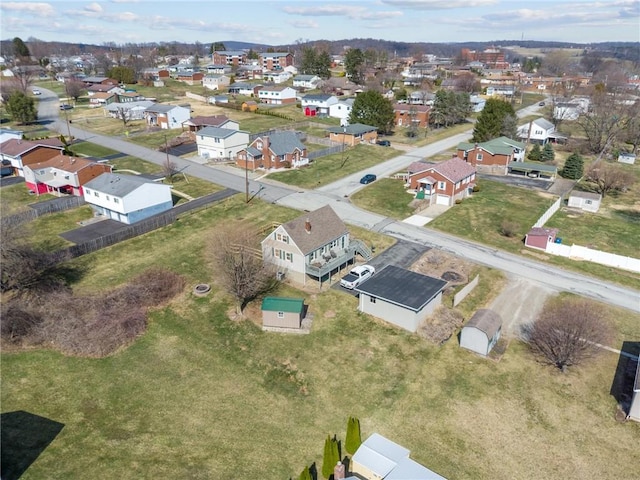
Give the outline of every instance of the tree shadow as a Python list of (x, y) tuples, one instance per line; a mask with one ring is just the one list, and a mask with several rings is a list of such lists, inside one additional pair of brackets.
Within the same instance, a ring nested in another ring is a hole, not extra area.
[(1, 432), (0, 475), (3, 480), (14, 480), (20, 478), (29, 467), (57, 436), (64, 427), (64, 424), (24, 411), (15, 411), (1, 414), (0, 426)]
[(610, 390), (610, 394), (614, 397), (621, 409), (628, 414), (633, 396), (633, 390), (638, 362), (638, 357), (640, 354), (640, 342), (624, 341), (620, 349), (622, 353), (620, 354)]

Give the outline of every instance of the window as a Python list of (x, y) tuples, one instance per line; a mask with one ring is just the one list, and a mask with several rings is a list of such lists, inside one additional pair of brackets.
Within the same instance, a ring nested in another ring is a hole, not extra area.
[(277, 317), (281, 319), (284, 318), (284, 312), (280, 311), (278, 312), (277, 313)]
[(481, 153), (477, 153), (476, 157), (477, 161), (482, 161), (483, 159), (483, 154)]
[(585, 202), (586, 205), (592, 205), (592, 200), (590, 200), (586, 199)]
[(89, 195), (91, 194), (90, 190), (86, 189), (85, 190), (86, 194)]
[(118, 204), (119, 203), (119, 199), (114, 197), (114, 203)]
[(94, 192), (94, 196), (96, 197), (100, 197), (99, 196), (98, 192)]
[(293, 254), (287, 252), (286, 255), (286, 260), (292, 262), (293, 262)]
[(215, 138), (215, 143), (220, 143), (220, 139), (219, 138)]
[(370, 304), (371, 303), (376, 303), (376, 298), (374, 297), (369, 297)]
[(107, 194), (106, 199), (108, 201), (110, 201), (110, 198)]
[(446, 187), (445, 182), (441, 181), (439, 182), (438, 183), (438, 189), (441, 190), (445, 190)]

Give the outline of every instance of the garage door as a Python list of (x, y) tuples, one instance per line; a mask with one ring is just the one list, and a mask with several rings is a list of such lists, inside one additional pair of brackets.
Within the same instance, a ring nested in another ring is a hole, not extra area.
[(436, 202), (437, 205), (450, 205), (450, 197), (445, 195), (437, 195)]

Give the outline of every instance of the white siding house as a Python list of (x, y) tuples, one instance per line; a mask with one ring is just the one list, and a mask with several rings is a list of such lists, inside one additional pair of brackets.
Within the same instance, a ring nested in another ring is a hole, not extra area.
[(102, 174), (84, 185), (84, 199), (97, 214), (128, 224), (134, 223), (171, 209), (173, 205), (170, 185), (154, 182), (140, 176), (109, 173)]
[(345, 126), (349, 124), (348, 119), (351, 113), (354, 100), (352, 97), (347, 99), (341, 100), (329, 106), (329, 116), (335, 118), (340, 118), (340, 125)]
[(163, 129), (173, 129), (180, 128), (184, 122), (190, 118), (191, 112), (190, 107), (186, 106), (155, 104), (145, 109), (144, 114), (148, 125), (153, 126), (158, 126)]
[(315, 89), (321, 81), (320, 77), (316, 75), (298, 75), (293, 78), (293, 87), (309, 89)]
[(238, 152), (246, 148), (249, 142), (249, 133), (245, 131), (214, 127), (204, 127), (196, 133), (196, 140), (199, 156), (212, 159), (235, 158)]
[(229, 86), (230, 84), (230, 77), (226, 75), (222, 74), (209, 74), (204, 76), (202, 81), (205, 88), (212, 90), (220, 90)]
[(290, 87), (283, 87), (279, 86), (273, 87), (269, 86), (269, 87), (266, 86), (258, 91), (258, 97), (262, 103), (273, 104), (278, 105), (282, 104), (295, 103), (297, 91)]
[[(372, 315), (411, 332), (416, 332), (420, 324), (441, 304), (442, 292), (447, 284), (446, 281), (424, 275), (391, 265), (388, 265), (374, 276), (358, 286), (356, 290), (359, 294), (359, 311)], [(408, 284), (412, 288), (407, 288)]]

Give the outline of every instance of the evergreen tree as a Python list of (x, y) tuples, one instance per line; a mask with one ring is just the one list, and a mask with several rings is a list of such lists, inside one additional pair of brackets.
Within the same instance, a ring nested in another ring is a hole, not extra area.
[(483, 110), (479, 116), (474, 129), (473, 138), (473, 142), (484, 142), (500, 136), (504, 130), (506, 117), (511, 116), (515, 117), (515, 111), (510, 103), (497, 99), (488, 99)]
[(107, 74), (109, 77), (114, 79), (121, 83), (129, 84), (133, 84), (136, 80), (134, 71), (131, 67), (118, 66), (110, 69)]
[(6, 104), (7, 111), (14, 121), (20, 124), (25, 124), (37, 120), (37, 112), (34, 99), (24, 94), (23, 92), (16, 90), (10, 94)]
[(354, 49), (349, 49), (345, 55), (344, 60), (345, 71), (348, 78), (353, 82), (360, 85), (364, 80), (363, 69), (365, 60), (364, 53), (360, 49), (356, 48)]
[(576, 180), (582, 178), (584, 171), (584, 163), (583, 159), (580, 154), (573, 152), (567, 159), (565, 163), (564, 167), (561, 172), (561, 176), (565, 178), (572, 179)]
[(393, 106), (389, 100), (382, 96), (382, 94), (373, 90), (368, 90), (358, 95), (354, 101), (349, 119), (350, 124), (359, 123), (374, 126), (381, 132), (385, 133), (390, 131), (393, 125), (395, 117)]
[(527, 159), (529, 160), (536, 161), (540, 161), (542, 152), (541, 153), (540, 145), (536, 143), (535, 143), (527, 155)]
[(13, 46), (14, 54), (19, 57), (30, 57), (30, 52), (28, 48), (21, 38), (17, 37), (15, 37), (12, 42)]
[(305, 47), (302, 52), (302, 58), (299, 69), (302, 74), (313, 75), (317, 75), (323, 78), (330, 78), (330, 73), (329, 69), (331, 64), (331, 59), (329, 53), (326, 51), (319, 51), (315, 48), (311, 47)]
[(548, 141), (544, 146), (542, 150), (540, 159), (544, 162), (552, 162), (555, 158), (555, 153), (553, 147), (550, 142), (549, 144)]
[(361, 440), (360, 425), (359, 420), (355, 417), (349, 417), (348, 421), (346, 437), (345, 442), (345, 449), (348, 453), (353, 455), (361, 445)]
[(305, 467), (300, 474), (299, 479), (300, 480), (312, 480), (312, 477), (309, 468), (305, 466)]
[(328, 479), (333, 473), (334, 468), (335, 464), (333, 461), (332, 446), (332, 439), (328, 435), (325, 441), (323, 458), (322, 469), (322, 476)]

